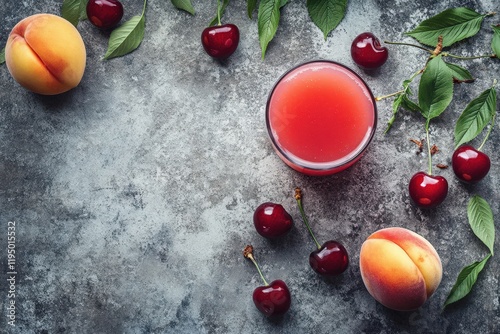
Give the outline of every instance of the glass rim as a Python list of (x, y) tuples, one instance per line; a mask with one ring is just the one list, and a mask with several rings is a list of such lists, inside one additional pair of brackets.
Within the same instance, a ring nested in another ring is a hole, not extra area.
[[(366, 150), (369, 145), (372, 141), (376, 131), (378, 120), (378, 112), (375, 98), (371, 90), (364, 79), (352, 69), (341, 63), (331, 60), (318, 59), (300, 63), (292, 67), (286, 71), (277, 79), (269, 93), (266, 104), (266, 126), (268, 134), (274, 147), (279, 153), (283, 157), (291, 163), (303, 169), (307, 170), (325, 172), (337, 169), (350, 164), (357, 160)], [(316, 63), (325, 63), (334, 65), (344, 69), (356, 77), (368, 93), (373, 106), (373, 125), (367, 138), (363, 140), (362, 145), (351, 153), (349, 157), (321, 163), (324, 167), (317, 167), (318, 163), (309, 163), (302, 159), (299, 161), (289, 154), (278, 145), (271, 128), (270, 119), (270, 104), (274, 93), (279, 84), (283, 81), (284, 78), (294, 71), (304, 66)]]

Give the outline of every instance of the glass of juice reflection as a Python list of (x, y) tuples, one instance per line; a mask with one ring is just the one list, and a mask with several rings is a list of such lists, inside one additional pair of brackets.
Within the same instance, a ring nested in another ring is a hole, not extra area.
[(281, 159), (292, 168), (307, 175), (330, 175), (344, 170), (359, 160), (374, 136), (377, 120), (376, 104), (372, 93), (363, 80), (354, 72), (345, 66), (335, 62), (322, 60), (304, 63), (286, 72), (274, 86), (269, 96), (266, 109), (266, 122), (269, 135), (275, 150)]

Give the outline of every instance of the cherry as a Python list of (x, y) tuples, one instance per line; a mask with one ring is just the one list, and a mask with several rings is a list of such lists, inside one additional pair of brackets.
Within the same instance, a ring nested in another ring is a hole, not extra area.
[(286, 234), (293, 227), (293, 220), (289, 213), (284, 209), (282, 205), (269, 202), (265, 202), (258, 206), (255, 211), (253, 217), (254, 225), (258, 233), (262, 236), (268, 238), (275, 238)]
[(409, 192), (410, 196), (417, 206), (423, 208), (431, 208), (436, 206), (443, 202), (447, 195), (448, 191), (448, 181), (443, 177), (430, 175), (421, 171), (414, 174), (409, 183)]
[(469, 145), (463, 145), (456, 149), (452, 157), (452, 165), (454, 173), (461, 181), (472, 184), (478, 182), (485, 177), (488, 173), (491, 165), (489, 157), (484, 153), (475, 149), (475, 148)]
[(90, 22), (97, 27), (103, 29), (108, 29), (112, 28), (117, 25), (123, 16), (123, 7), (120, 1), (116, 0), (89, 0), (86, 8), (87, 16)]
[(314, 251), (310, 254), (309, 261), (310, 265), (313, 269), (313, 270), (322, 275), (329, 276), (333, 276), (338, 275), (342, 273), (347, 269), (349, 261), (348, 255), (346, 249), (341, 243), (331, 240), (324, 243), (319, 249)]
[(387, 61), (389, 53), (387, 47), (382, 47), (378, 38), (373, 34), (369, 32), (364, 32), (357, 36), (353, 41), (351, 45), (351, 56), (353, 60), (356, 64), (362, 68), (367, 69), (374, 69), (380, 67)]
[(237, 26), (233, 24), (226, 24), (222, 25), (218, 25), (205, 28), (202, 33), (201, 37), (202, 45), (209, 56), (219, 59), (225, 59), (234, 53), (239, 43), (239, 30)]
[(253, 293), (253, 300), (255, 305), (260, 312), (269, 317), (281, 316), (289, 310), (291, 303), (291, 294), (285, 282), (281, 280), (275, 280), (268, 284), (263, 276), (261, 271), (253, 255), (253, 248), (251, 245), (247, 245), (243, 251), (244, 257), (252, 261), (260, 275), (264, 283), (264, 286), (260, 286), (255, 289)]
[(304, 222), (311, 236), (316, 244), (317, 249), (310, 254), (309, 259), (310, 267), (320, 275), (329, 276), (336, 276), (342, 273), (347, 269), (349, 262), (348, 254), (346, 249), (340, 242), (332, 240), (327, 241), (322, 245), (319, 244), (314, 235), (306, 217), (302, 204), (302, 196), (300, 188), (295, 188), (295, 197)]

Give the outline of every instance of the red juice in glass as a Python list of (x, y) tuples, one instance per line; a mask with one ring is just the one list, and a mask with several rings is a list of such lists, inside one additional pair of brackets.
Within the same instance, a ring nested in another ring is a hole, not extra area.
[(313, 61), (294, 68), (283, 75), (274, 86), (267, 103), (266, 114), (267, 128), (273, 145), (280, 158), (293, 169), (308, 175), (327, 175), (339, 172), (347, 168), (357, 161), (370, 143), (376, 129), (377, 117), (376, 105), (373, 95), (362, 79), (350, 69), (340, 64), (329, 61)]

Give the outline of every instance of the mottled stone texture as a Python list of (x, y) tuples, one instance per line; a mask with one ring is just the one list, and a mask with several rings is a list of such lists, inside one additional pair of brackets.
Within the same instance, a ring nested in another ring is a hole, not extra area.
[[(308, 17), (305, 1), (291, 1), (283, 10), (277, 35), (269, 46), (265, 60), (261, 60), (256, 18), (247, 18), (245, 1), (232, 1), (222, 19), (240, 26), (242, 40), (236, 53), (223, 63), (206, 56), (200, 42), (200, 33), (215, 14), (216, 1), (194, 1), (196, 16), (176, 10), (170, 1), (150, 1), (147, 6), (145, 39), (137, 50), (126, 57), (103, 61), (108, 36), (85, 21), (78, 25), (88, 51), (86, 72), (80, 86), (65, 94), (52, 97), (37, 96), (21, 88), (10, 76), (5, 65), (0, 66), (0, 333), (463, 333), (500, 333), (500, 264), (496, 255), (489, 261), (468, 298), (442, 312), (442, 305), (461, 268), (487, 255), (487, 250), (469, 228), (465, 205), (474, 193), (489, 201), (498, 225), (500, 194), (500, 129), (497, 124), (484, 150), (491, 156), (492, 166), (488, 177), (474, 187), (459, 184), (450, 168), (434, 172), (448, 178), (450, 189), (447, 200), (437, 209), (423, 211), (411, 205), (406, 187), (412, 174), (427, 167), (427, 156), (415, 154), (416, 148), (409, 138), (424, 138), (424, 120), (420, 115), (402, 110), (388, 135), (383, 132), (391, 113), (391, 99), (378, 102), (379, 126), (370, 148), (360, 162), (341, 174), (319, 178), (303, 176), (285, 166), (274, 153), (265, 130), (264, 111), (268, 92), (281, 73), (301, 62), (320, 58), (338, 61), (355, 68), (349, 54), (351, 40), (362, 31), (372, 31), (383, 40), (414, 42), (403, 34), (426, 18), (454, 5), (464, 5), (483, 13), (500, 10), (497, 0), (467, 1), (350, 1), (345, 19), (326, 41)], [(391, 311), (376, 302), (367, 292), (360, 277), (358, 262), (361, 244), (374, 230), (390, 226), (404, 226), (426, 237), (440, 253), (444, 269), (443, 281), (435, 294), (420, 310), (406, 313)], [(456, 86), (454, 98), (446, 113), (431, 123), (431, 139), (441, 150), (434, 156), (435, 163), (451, 164), (454, 122), (470, 100), (500, 78), (499, 60), (454, 61), (468, 68), (477, 79), (473, 84)], [(315, 247), (302, 223), (292, 195), (295, 186), (303, 188), (305, 207), (318, 240), (336, 239), (343, 242), (351, 255), (349, 271), (334, 280), (321, 279), (310, 269), (306, 258)], [(281, 320), (267, 320), (252, 305), (252, 290), (261, 283), (255, 268), (240, 254), (246, 243), (253, 243), (257, 258), (268, 280), (280, 278), (288, 282), (293, 298), (291, 310)], [(376, 73), (359, 72), (377, 96), (399, 90), (402, 81), (424, 65), (425, 51), (405, 46), (390, 46), (390, 60)], [(297, 222), (291, 233), (280, 240), (268, 241), (256, 234), (252, 222), (253, 209), (264, 200), (282, 203)], [(61, 1), (23, 1), (4, 2), (0, 7), (2, 47), (13, 24), (28, 15), (41, 12), (60, 13)], [(7, 222), (16, 221), (16, 327), (7, 326)], [(491, 25), (500, 23), (499, 15), (486, 19), (478, 36), (453, 46), (453, 54), (468, 55), (490, 53)], [(124, 0), (126, 19), (141, 12), (142, 2)], [(497, 227), (496, 250), (500, 241)]]

